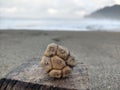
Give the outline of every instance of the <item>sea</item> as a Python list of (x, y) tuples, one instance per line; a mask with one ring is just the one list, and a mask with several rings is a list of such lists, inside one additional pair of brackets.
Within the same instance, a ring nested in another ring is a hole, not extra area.
[(14, 30), (12, 29), (17, 30), (39, 30), (56, 31), (109, 31), (120, 32), (120, 20), (116, 20), (100, 19), (28, 19), (24, 18), (20, 19), (16, 18), (0, 18), (0, 29), (5, 30)]

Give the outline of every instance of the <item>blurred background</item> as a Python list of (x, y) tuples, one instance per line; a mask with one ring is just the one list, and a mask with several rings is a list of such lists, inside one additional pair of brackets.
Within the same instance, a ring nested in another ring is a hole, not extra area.
[(0, 29), (14, 29), (19, 30), (17, 29), (32, 30), (56, 30), (75, 31), (90, 31), (94, 30), (111, 31), (120, 31), (120, 0), (76, 0), (0, 0)]

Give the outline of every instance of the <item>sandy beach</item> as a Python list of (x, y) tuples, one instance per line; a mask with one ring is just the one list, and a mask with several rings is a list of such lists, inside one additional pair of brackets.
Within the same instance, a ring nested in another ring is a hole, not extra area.
[(99, 32), (95, 31), (87, 32), (81, 32), (75, 31), (77, 32), (68, 31), (70, 32), (64, 31), (31, 31), (25, 30), (27, 31), (21, 30), (17, 31), (11, 30), (0, 30), (0, 78), (2, 78), (8, 73), (23, 63), (27, 60), (29, 60), (33, 58), (41, 58), (48, 44), (53, 42), (61, 45), (65, 46), (73, 52), (76, 57), (78, 63), (81, 62), (85, 63), (88, 67), (89, 71), (88, 71), (92, 90), (120, 90), (120, 32)]

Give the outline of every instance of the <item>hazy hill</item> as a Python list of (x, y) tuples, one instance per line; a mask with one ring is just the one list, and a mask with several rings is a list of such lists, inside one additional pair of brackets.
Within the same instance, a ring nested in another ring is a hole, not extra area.
[(120, 5), (116, 5), (109, 7), (105, 7), (96, 11), (89, 15), (88, 15), (84, 17), (93, 18), (105, 18), (116, 19), (120, 19)]

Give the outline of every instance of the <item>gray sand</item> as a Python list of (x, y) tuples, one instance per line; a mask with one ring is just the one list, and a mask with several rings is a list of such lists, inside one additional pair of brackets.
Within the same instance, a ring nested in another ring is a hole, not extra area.
[(4, 77), (7, 73), (14, 69), (21, 64), (28, 60), (32, 58), (40, 58), (43, 54), (44, 51), (49, 43), (54, 42), (58, 44), (60, 44), (67, 47), (75, 54), (78, 63), (81, 62), (85, 63), (88, 67), (89, 71), (90, 83), (93, 90), (120, 90), (120, 33), (114, 32), (60, 32), (36, 31), (12, 31), (6, 30), (8, 31), (2, 31), (1, 29), (0, 34), (0, 78)]

